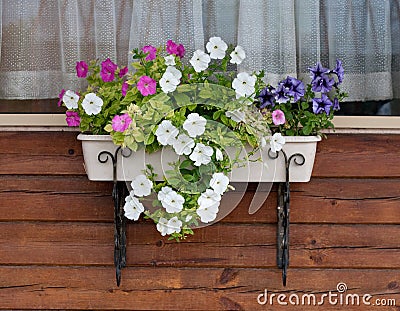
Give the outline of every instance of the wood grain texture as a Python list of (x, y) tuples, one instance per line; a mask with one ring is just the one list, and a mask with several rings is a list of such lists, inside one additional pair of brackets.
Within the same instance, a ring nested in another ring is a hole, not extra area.
[[(89, 182), (82, 167), (82, 150), (74, 132), (0, 132), (0, 221), (0, 310), (200, 310), (400, 310), (400, 135), (329, 135), (328, 139), (319, 143), (312, 181), (291, 185), (290, 260), (287, 288), (282, 287), (281, 271), (276, 268), (276, 186), (269, 192), (264, 192), (266, 199), (259, 211), (252, 215), (248, 214), (248, 208), (258, 185), (237, 185), (237, 191), (226, 194), (224, 206), (237, 205), (233, 211), (218, 223), (195, 231), (195, 235), (179, 243), (160, 236), (151, 220), (129, 221), (127, 233), (127, 268), (123, 269), (121, 288), (116, 288), (113, 261), (113, 211), (110, 182)], [(332, 305), (327, 302), (321, 306), (280, 306), (275, 299), (273, 304), (258, 305), (257, 298), (266, 288), (270, 294), (314, 294), (318, 296), (335, 290), (339, 282), (347, 283), (349, 294), (371, 294), (375, 303), (379, 299), (396, 299), (397, 306)]]
[[(11, 266), (0, 268), (0, 309), (12, 308), (25, 309), (63, 309), (140, 310), (305, 310), (338, 310), (339, 305), (332, 305), (327, 301), (321, 306), (278, 306), (276, 299), (265, 305), (257, 304), (257, 297), (266, 291), (270, 294), (297, 294), (300, 298), (305, 294), (313, 294), (319, 299), (330, 291), (337, 294), (336, 287), (338, 283), (345, 283), (348, 289), (346, 293), (359, 295), (370, 294), (372, 304), (378, 299), (400, 299), (400, 275), (391, 275), (391, 270), (349, 269), (342, 270), (324, 269), (289, 269), (289, 282), (286, 288), (282, 287), (279, 279), (280, 273), (277, 269), (195, 268), (145, 268), (141, 267), (127, 268), (123, 271), (124, 282), (118, 289), (113, 281), (114, 271), (109, 267), (74, 267), (70, 268), (58, 267)], [(364, 305), (349, 305), (341, 307), (351, 310), (371, 310)], [(397, 310), (395, 306), (379, 307), (379, 310)]]

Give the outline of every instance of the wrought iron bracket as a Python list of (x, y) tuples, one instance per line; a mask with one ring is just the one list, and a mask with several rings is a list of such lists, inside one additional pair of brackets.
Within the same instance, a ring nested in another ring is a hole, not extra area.
[(280, 182), (278, 185), (277, 219), (277, 264), (278, 268), (282, 269), (282, 278), (283, 286), (286, 286), (287, 276), (287, 271), (289, 264), (289, 228), (290, 220), (289, 222), (290, 210), (290, 166), (293, 160), (296, 165), (302, 165), (305, 163), (305, 159), (304, 155), (297, 153), (293, 154), (288, 158), (286, 154), (283, 150), (275, 153), (269, 149), (268, 156), (272, 159), (277, 159), (283, 153), (285, 166), (285, 182)]
[(113, 154), (108, 151), (101, 151), (98, 155), (98, 161), (101, 163), (106, 163), (110, 158), (113, 166), (113, 188), (112, 195), (114, 206), (114, 265), (116, 269), (116, 282), (118, 287), (120, 286), (122, 269), (126, 266), (126, 219), (124, 216), (124, 199), (127, 195), (128, 191), (126, 183), (117, 179), (117, 168), (118, 154), (121, 150), (121, 156), (128, 157), (133, 153), (129, 150), (129, 155), (124, 155), (122, 147), (118, 147)]

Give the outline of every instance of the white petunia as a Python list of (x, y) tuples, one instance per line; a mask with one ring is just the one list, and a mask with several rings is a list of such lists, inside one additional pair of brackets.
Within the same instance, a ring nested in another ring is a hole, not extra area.
[(207, 189), (206, 191), (202, 193), (198, 200), (199, 207), (196, 211), (196, 213), (200, 216), (201, 220), (203, 223), (207, 223), (213, 221), (216, 217), (219, 210), (219, 208), (221, 197), (219, 194), (214, 191), (210, 189)]
[(175, 56), (173, 55), (169, 55), (165, 57), (164, 56), (165, 62), (165, 64), (168, 66), (172, 66), (176, 65), (175, 60)]
[(232, 111), (227, 111), (226, 110), (225, 115), (230, 118), (234, 121), (239, 123), (241, 122), (245, 122), (245, 112), (243, 111), (240, 108)]
[(191, 58), (189, 62), (190, 62), (196, 72), (200, 72), (206, 70), (211, 60), (210, 56), (203, 51), (201, 50), (196, 50), (194, 53), (193, 57)]
[(225, 57), (225, 53), (228, 47), (228, 45), (219, 37), (211, 37), (208, 43), (206, 44), (206, 48), (212, 59), (222, 59)]
[(201, 116), (197, 113), (192, 113), (190, 114), (189, 114), (183, 125), (183, 127), (188, 133), (190, 137), (194, 137), (202, 135), (204, 133), (207, 120), (203, 117)]
[(103, 100), (94, 93), (89, 93), (87, 94), (86, 94), (82, 102), (82, 106), (87, 114), (90, 115), (96, 115), (100, 112), (103, 105)]
[(181, 71), (180, 71), (173, 66), (168, 66), (165, 72), (166, 73), (168, 72), (173, 74), (174, 77), (179, 80), (182, 78), (182, 74)]
[(67, 90), (64, 94), (62, 99), (65, 105), (68, 109), (77, 109), (78, 107), (79, 95), (78, 95), (74, 92), (70, 90)]
[(185, 200), (184, 200), (183, 196), (174, 191), (169, 191), (161, 201), (162, 206), (165, 208), (168, 213), (176, 213), (182, 211)]
[(150, 194), (153, 186), (152, 182), (144, 175), (142, 174), (137, 176), (132, 180), (131, 185), (134, 195), (140, 197), (151, 195)]
[(157, 230), (161, 233), (162, 236), (165, 236), (168, 232), (168, 220), (162, 217), (161, 216), (156, 226)]
[(219, 206), (220, 202), (217, 202), (211, 206), (207, 207), (199, 207), (196, 211), (196, 212), (200, 217), (201, 222), (206, 223), (208, 223), (215, 220), (218, 212), (219, 210)]
[(226, 191), (229, 184), (229, 178), (222, 173), (215, 173), (212, 175), (212, 179), (210, 181), (210, 187), (217, 193), (221, 195)]
[(187, 215), (185, 219), (185, 222), (189, 222), (192, 218), (192, 216), (191, 215)]
[(242, 62), (245, 58), (246, 57), (244, 49), (240, 46), (236, 46), (236, 48), (231, 52), (230, 56), (231, 58), (230, 63), (237, 64), (241, 64)]
[(222, 161), (223, 159), (223, 154), (220, 149), (216, 148), (215, 147), (216, 159), (218, 161)]
[(174, 142), (179, 132), (177, 128), (176, 127), (172, 125), (171, 121), (167, 120), (163, 120), (159, 125), (155, 133), (156, 136), (158, 141), (161, 145), (172, 145)]
[(159, 82), (160, 85), (163, 92), (165, 93), (169, 93), (175, 91), (180, 82), (180, 80), (175, 77), (173, 73), (169, 72), (166, 71), (163, 75)]
[(211, 157), (213, 153), (213, 151), (212, 147), (208, 146), (205, 145), (201, 143), (197, 143), (192, 153), (189, 157), (194, 163), (195, 166), (200, 166), (203, 164), (207, 164), (211, 161)]
[(175, 216), (168, 221), (167, 225), (168, 229), (167, 234), (178, 233), (181, 231), (182, 223), (177, 217), (178, 216)]
[(160, 192), (158, 194), (158, 200), (162, 201), (163, 200), (165, 199), (166, 195), (172, 191), (174, 190), (171, 187), (165, 186), (163, 187), (162, 187)]
[(215, 205), (216, 202), (220, 202), (221, 200), (221, 195), (215, 191), (211, 189), (206, 189), (206, 191), (201, 194), (197, 201), (200, 207), (209, 207)]
[(285, 138), (280, 134), (282, 133), (275, 133), (272, 137), (270, 141), (270, 143), (271, 151), (275, 153), (281, 150), (285, 143)]
[(178, 155), (184, 155), (182, 154), (189, 155), (192, 151), (192, 150), (195, 145), (195, 144), (194, 140), (185, 134), (180, 134), (176, 139), (172, 145), (175, 151)]
[(250, 75), (246, 72), (242, 72), (237, 75), (237, 77), (233, 80), (232, 85), (233, 88), (236, 92), (236, 96), (237, 98), (254, 95), (255, 89), (256, 77), (252, 75)]
[(167, 234), (171, 234), (175, 232), (179, 233), (181, 230), (182, 223), (176, 216), (168, 220), (165, 218), (161, 217), (158, 222), (156, 228), (157, 226), (157, 230), (162, 234), (160, 235), (164, 236)]
[(135, 197), (132, 191), (131, 191), (130, 195), (126, 197), (125, 202), (126, 200), (124, 207), (125, 217), (131, 220), (135, 220), (135, 222), (139, 218), (141, 213), (144, 211), (144, 207), (142, 203)]

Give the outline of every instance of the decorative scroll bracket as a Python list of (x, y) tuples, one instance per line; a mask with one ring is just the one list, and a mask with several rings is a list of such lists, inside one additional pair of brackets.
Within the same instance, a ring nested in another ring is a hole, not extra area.
[(113, 166), (113, 188), (112, 195), (114, 206), (114, 265), (116, 269), (116, 283), (119, 288), (121, 281), (121, 271), (126, 265), (126, 219), (124, 216), (124, 199), (127, 195), (128, 190), (125, 182), (118, 181), (117, 176), (117, 164), (118, 154), (121, 150), (121, 155), (124, 157), (129, 157), (133, 151), (129, 150), (129, 155), (124, 155), (123, 151), (126, 150), (118, 147), (113, 155), (110, 151), (101, 151), (98, 155), (98, 161), (101, 163), (106, 163), (110, 158)]
[(293, 154), (288, 158), (285, 152), (282, 150), (275, 153), (269, 149), (268, 156), (272, 159), (277, 159), (280, 153), (283, 153), (285, 164), (285, 182), (279, 183), (278, 188), (277, 217), (277, 264), (280, 269), (282, 269), (282, 276), (283, 286), (286, 286), (287, 275), (287, 271), (289, 264), (289, 228), (290, 220), (289, 222), (290, 208), (290, 166), (293, 159), (294, 163), (301, 166), (305, 163), (305, 159), (304, 155), (297, 153)]

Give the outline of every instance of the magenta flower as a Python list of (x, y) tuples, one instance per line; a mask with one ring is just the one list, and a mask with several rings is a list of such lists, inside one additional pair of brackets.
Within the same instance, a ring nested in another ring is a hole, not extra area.
[(76, 72), (78, 77), (81, 78), (86, 78), (88, 71), (88, 66), (86, 62), (84, 61), (80, 61), (76, 62)]
[(181, 44), (179, 44), (179, 45), (171, 40), (168, 40), (167, 43), (166, 49), (167, 53), (179, 56), (181, 58), (183, 58), (185, 53), (185, 49), (183, 45)]
[(282, 110), (278, 109), (272, 112), (272, 118), (274, 125), (280, 125), (285, 124), (286, 120), (285, 121), (285, 116)]
[(119, 132), (123, 132), (128, 128), (132, 121), (132, 120), (128, 114), (126, 113), (120, 116), (118, 115), (115, 115), (112, 121), (112, 126), (113, 130)]
[(101, 70), (114, 71), (114, 72), (116, 71), (118, 66), (109, 59), (111, 58), (107, 58), (106, 60), (101, 63)]
[(63, 101), (63, 97), (66, 91), (65, 89), (62, 89), (58, 96), (59, 100), (57, 104), (58, 106), (59, 107), (60, 107)]
[(141, 94), (144, 96), (152, 95), (156, 93), (156, 81), (153, 79), (147, 76), (141, 76), (137, 84), (137, 87)]
[(128, 89), (129, 88), (129, 84), (125, 81), (122, 85), (121, 90), (122, 95), (125, 97)]
[(108, 58), (106, 60), (101, 63), (101, 70), (100, 75), (103, 81), (106, 82), (110, 82), (114, 80), (115, 76), (115, 72), (117, 69), (117, 65), (114, 63)]
[(125, 68), (121, 68), (119, 72), (119, 77), (121, 78), (128, 73), (128, 67), (123, 67)]
[(185, 49), (183, 45), (181, 44), (179, 44), (177, 48), (177, 54), (175, 54), (181, 58), (183, 58), (185, 54)]
[(150, 53), (146, 56), (145, 60), (150, 61), (155, 59), (156, 58), (156, 54), (157, 50), (156, 48), (150, 45), (149, 45), (142, 47), (142, 51), (145, 53)]
[(81, 120), (77, 112), (73, 111), (67, 111), (66, 114), (66, 119), (67, 125), (71, 127), (75, 126), (79, 126)]

